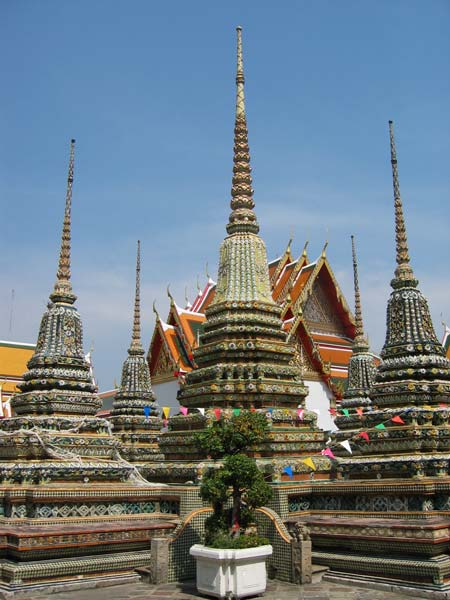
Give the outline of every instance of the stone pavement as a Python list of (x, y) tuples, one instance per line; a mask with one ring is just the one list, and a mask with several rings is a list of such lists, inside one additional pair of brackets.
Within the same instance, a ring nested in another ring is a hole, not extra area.
[[(53, 600), (197, 600), (208, 598), (197, 593), (194, 582), (184, 582), (186, 583), (153, 585), (144, 583), (136, 583), (52, 594), (47, 597)], [(269, 581), (267, 590), (263, 598), (265, 600), (406, 600), (412, 596), (364, 588), (360, 588), (325, 582), (300, 586), (276, 581)]]

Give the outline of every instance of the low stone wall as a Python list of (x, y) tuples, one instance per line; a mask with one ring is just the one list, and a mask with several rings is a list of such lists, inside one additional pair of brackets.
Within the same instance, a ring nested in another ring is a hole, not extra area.
[[(203, 541), (205, 519), (213, 512), (209, 506), (192, 511), (178, 526), (171, 536), (164, 538), (152, 539), (151, 579), (155, 583), (171, 582), (195, 579), (196, 571), (195, 561), (189, 554), (190, 547)], [(279, 516), (273, 510), (264, 507), (255, 511), (260, 535), (268, 538), (273, 548), (273, 555), (267, 559), (268, 577), (290, 582), (305, 582), (310, 580), (311, 568), (311, 541), (292, 538)]]

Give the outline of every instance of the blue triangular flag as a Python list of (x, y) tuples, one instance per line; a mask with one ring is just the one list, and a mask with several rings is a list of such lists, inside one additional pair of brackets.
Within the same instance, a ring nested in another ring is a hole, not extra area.
[(287, 474), (292, 480), (293, 476), (293, 470), (291, 466), (286, 466), (288, 467), (284, 467), (283, 472)]

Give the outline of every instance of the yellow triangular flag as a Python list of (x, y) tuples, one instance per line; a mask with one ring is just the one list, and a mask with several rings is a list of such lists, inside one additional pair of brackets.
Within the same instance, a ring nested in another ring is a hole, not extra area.
[(170, 407), (163, 407), (162, 410), (165, 418), (168, 419), (170, 412)]
[(308, 457), (309, 458), (304, 459), (302, 462), (313, 470), (317, 470), (316, 469), (315, 465), (312, 459)]

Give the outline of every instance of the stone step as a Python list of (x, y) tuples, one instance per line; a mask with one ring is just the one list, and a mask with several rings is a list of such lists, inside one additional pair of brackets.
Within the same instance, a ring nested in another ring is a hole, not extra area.
[(323, 576), (330, 570), (329, 567), (323, 565), (313, 564), (312, 565), (312, 583), (320, 583), (322, 579)]

